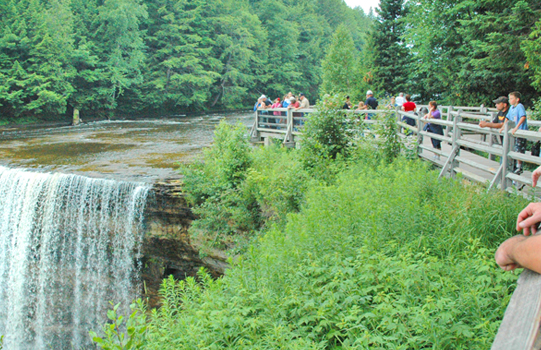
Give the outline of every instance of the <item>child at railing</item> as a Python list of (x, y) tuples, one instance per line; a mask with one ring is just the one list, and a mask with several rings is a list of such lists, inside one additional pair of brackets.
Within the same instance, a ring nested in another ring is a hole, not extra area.
[[(528, 130), (526, 112), (524, 106), (520, 103), (521, 95), (519, 92), (511, 92), (508, 96), (510, 106), (509, 111), (506, 116), (506, 120), (511, 120), (515, 122), (515, 127), (510, 131), (514, 135), (517, 130)], [(515, 143), (515, 152), (521, 153), (525, 153), (526, 142), (527, 140), (523, 138), (516, 138)], [(513, 172), (516, 174), (520, 174), (523, 172), (522, 165), (522, 161), (516, 159), (516, 166)], [(504, 129), (503, 127), (500, 130), (501, 133)]]

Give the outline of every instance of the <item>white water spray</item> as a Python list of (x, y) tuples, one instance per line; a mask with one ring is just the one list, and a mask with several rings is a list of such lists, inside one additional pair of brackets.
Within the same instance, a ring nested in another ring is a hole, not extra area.
[(88, 330), (100, 330), (106, 319), (106, 311), (109, 307), (109, 301), (122, 304), (125, 310), (138, 293), (139, 284), (137, 257), (142, 237), (143, 212), (149, 188), (143, 184), (94, 179), (73, 175), (36, 173), (0, 167), (0, 335), (4, 335), (4, 349), (77, 349), (89, 343)]

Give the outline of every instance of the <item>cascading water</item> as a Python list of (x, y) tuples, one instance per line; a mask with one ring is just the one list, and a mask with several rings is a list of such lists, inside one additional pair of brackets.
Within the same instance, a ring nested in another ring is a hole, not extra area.
[(109, 301), (123, 305), (125, 310), (138, 293), (139, 283), (137, 258), (142, 236), (143, 213), (149, 188), (143, 184), (88, 178), (74, 175), (37, 173), (0, 167), (0, 335), (4, 335), (4, 349), (77, 349), (89, 343), (88, 330), (100, 330), (106, 319), (106, 311), (110, 306)]

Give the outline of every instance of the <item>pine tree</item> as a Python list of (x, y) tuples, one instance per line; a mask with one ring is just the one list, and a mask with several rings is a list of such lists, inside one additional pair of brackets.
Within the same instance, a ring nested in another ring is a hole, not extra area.
[(149, 10), (150, 16), (147, 22), (147, 44), (149, 51), (148, 71), (145, 75), (144, 101), (150, 106), (163, 110), (170, 111), (176, 108), (200, 108), (210, 100), (210, 88), (219, 77), (221, 62), (212, 55), (216, 42), (215, 30), (218, 13), (219, 1), (211, 2), (199, 0), (182, 1), (158, 0), (149, 4)]
[(404, 20), (406, 13), (403, 0), (380, 0), (380, 9), (376, 9), (378, 16), (372, 33), (371, 44), (374, 48), (373, 65), (374, 63), (374, 74), (382, 89), (388, 93), (395, 93), (399, 91), (403, 91), (408, 88), (407, 79), (407, 74), (411, 60), (408, 48), (403, 40), (403, 36), (405, 32), (405, 24)]
[(358, 72), (356, 71), (358, 67), (358, 59), (357, 54), (352, 37), (348, 29), (344, 26), (339, 26), (333, 36), (331, 44), (327, 47), (325, 59), (322, 62), (322, 74), (321, 95), (326, 94), (330, 94), (341, 93), (351, 95), (358, 91)]

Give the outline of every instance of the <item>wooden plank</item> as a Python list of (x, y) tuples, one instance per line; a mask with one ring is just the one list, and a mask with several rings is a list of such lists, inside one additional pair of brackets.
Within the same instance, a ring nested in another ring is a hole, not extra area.
[(398, 120), (397, 125), (398, 125), (402, 127), (406, 128), (414, 132), (414, 133), (418, 133), (418, 128), (413, 126), (411, 126), (403, 122), (399, 121)]
[(502, 156), (502, 151), (501, 147), (500, 149), (494, 147), (490, 147), (478, 144), (478, 143), (462, 140), (457, 140), (456, 143), (461, 146), (488, 153), (497, 155)]
[(516, 152), (510, 152), (509, 151), (508, 156), (514, 159), (523, 161), (534, 164), (541, 165), (541, 158), (539, 157)]
[(537, 131), (533, 131), (517, 130), (514, 135), (516, 137), (525, 138), (531, 141), (541, 141), (541, 133)]
[(437, 134), (425, 131), (422, 131), (418, 133), (422, 134), (421, 135), (436, 139), (449, 143), (453, 142), (451, 141), (453, 140), (449, 137), (446, 137), (442, 135)]
[(476, 182), (480, 183), (484, 185), (488, 185), (490, 180), (483, 177), (473, 173), (457, 167), (453, 169), (456, 173), (460, 173), (464, 176), (463, 177)]
[(444, 120), (438, 119), (424, 119), (422, 120), (426, 123), (433, 123), (438, 125), (447, 126), (453, 126), (453, 122), (451, 121)]
[(490, 190), (491, 189), (498, 185), (498, 184), (501, 180), (502, 174), (504, 168), (503, 164), (501, 164), (498, 169), (490, 184), (488, 189)]
[(498, 129), (490, 128), (486, 127), (482, 128), (477, 124), (468, 123), (460, 122), (462, 123), (458, 123), (458, 127), (459, 127), (464, 130), (475, 131), (475, 132), (490, 135), (498, 135), (503, 136), (503, 134), (499, 133)]
[(444, 164), (440, 173), (438, 177), (439, 178), (443, 177), (448, 171), (448, 170), (452, 165), (458, 153), (459, 149), (459, 147), (455, 145), (452, 150), (451, 153)]
[(531, 350), (539, 332), (539, 327), (541, 320), (541, 275), (526, 269), (525, 269), (520, 276), (517, 282), (517, 286), (505, 312), (504, 317), (494, 341), (491, 350)]
[[(531, 177), (528, 177), (523, 175), (519, 175), (512, 173), (508, 173), (505, 177), (516, 182), (518, 182), (531, 186), (532, 184)], [(540, 187), (541, 189), (541, 182), (535, 187)]]
[(493, 167), (478, 163), (473, 160), (465, 158), (465, 157), (458, 156), (454, 158), (459, 162), (470, 166), (475, 168), (492, 174), (492, 175), (496, 175), (497, 169), (493, 168)]
[(448, 158), (449, 156), (449, 154), (444, 152), (440, 150), (438, 150), (430, 146), (420, 145), (419, 144), (419, 148), (422, 149), (426, 150), (433, 153), (437, 154), (443, 157)]
[(262, 135), (264, 134), (268, 136), (271, 134), (286, 134), (287, 132), (287, 130), (270, 129), (264, 128), (257, 128), (257, 132), (258, 130), (261, 134)]

